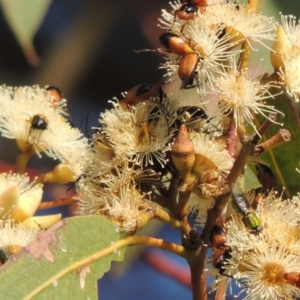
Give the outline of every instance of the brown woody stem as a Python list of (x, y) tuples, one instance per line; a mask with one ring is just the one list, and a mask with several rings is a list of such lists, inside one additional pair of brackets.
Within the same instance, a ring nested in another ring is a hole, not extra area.
[(232, 157), (236, 157), (236, 153), (238, 141), (238, 137), (235, 126), (233, 121), (231, 120), (229, 129), (229, 133), (227, 146), (227, 150), (230, 156)]
[(154, 217), (154, 219), (157, 219), (162, 221), (168, 224), (174, 228), (178, 229), (182, 227), (182, 223), (180, 221), (173, 217), (167, 212), (161, 208), (160, 207), (156, 207)]
[(191, 278), (192, 291), (193, 295), (193, 300), (206, 300), (208, 296), (207, 289), (206, 277), (204, 273), (203, 274), (203, 269), (197, 264), (190, 264)]
[(268, 151), (277, 146), (278, 146), (283, 143), (287, 142), (291, 140), (291, 136), (288, 130), (284, 129), (280, 129), (277, 134), (276, 134), (272, 137), (266, 141), (261, 144), (260, 144), (255, 147), (254, 155), (258, 156), (259, 155), (264, 152)]
[(277, 115), (275, 114), (270, 114), (268, 120), (267, 118), (258, 130), (259, 135), (260, 133), (260, 136), (264, 135), (276, 121), (277, 119)]
[(67, 205), (71, 204), (71, 203), (75, 202), (75, 199), (71, 197), (67, 197), (67, 198), (56, 199), (51, 201), (41, 202), (38, 208), (39, 210), (42, 209), (46, 209), (56, 207)]

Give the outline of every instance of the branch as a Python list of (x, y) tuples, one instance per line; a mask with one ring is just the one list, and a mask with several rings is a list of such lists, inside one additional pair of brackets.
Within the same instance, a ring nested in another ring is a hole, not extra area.
[(76, 201), (75, 200), (73, 197), (66, 197), (68, 198), (55, 199), (55, 200), (43, 202), (39, 204), (38, 210), (51, 208), (56, 207), (67, 205), (68, 205), (72, 203)]

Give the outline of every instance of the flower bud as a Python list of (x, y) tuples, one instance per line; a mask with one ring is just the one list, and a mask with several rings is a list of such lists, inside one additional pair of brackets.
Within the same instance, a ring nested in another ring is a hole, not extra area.
[(191, 170), (194, 164), (195, 160), (195, 153), (194, 146), (191, 140), (188, 135), (187, 129), (185, 125), (181, 125), (171, 149), (171, 156), (175, 167), (181, 176), (183, 184), (189, 182), (188, 176), (190, 176)]
[(99, 154), (105, 159), (109, 161), (111, 161), (114, 156), (115, 155), (114, 150), (112, 147), (108, 146), (103, 143), (99, 141), (95, 141), (94, 144), (94, 145), (97, 149)]
[(286, 55), (291, 48), (291, 44), (282, 26), (280, 24), (277, 29), (276, 38), (273, 44), (272, 49), (273, 51), (270, 52), (270, 57), (273, 68), (277, 71), (281, 68), (284, 67), (283, 56)]
[(228, 26), (226, 28), (226, 34), (231, 37), (230, 38), (227, 42), (228, 44), (235, 43), (236, 43), (236, 46), (240, 45), (245, 41), (245, 37), (241, 32), (236, 30), (235, 28)]
[(25, 227), (35, 228), (37, 230), (45, 230), (49, 228), (61, 219), (62, 215), (63, 214), (53, 214), (55, 215), (38, 216), (27, 218), (25, 221), (21, 222), (21, 225)]
[(8, 188), (0, 195), (0, 215), (1, 219), (5, 219), (6, 217), (14, 214), (15, 213), (18, 202), (19, 196), (19, 188), (16, 186), (12, 186)]
[(201, 154), (197, 153), (195, 155), (195, 161), (192, 170), (195, 174), (196, 173), (200, 180), (202, 177), (203, 171), (210, 170), (216, 170), (218, 169), (213, 162)]
[(75, 182), (76, 181), (78, 177), (74, 172), (69, 164), (65, 163), (60, 163), (51, 171), (43, 175), (42, 176), (41, 180), (43, 181), (41, 182), (53, 182), (57, 183), (64, 184), (71, 182)]
[(40, 184), (40, 188), (36, 188), (32, 190), (27, 191), (24, 193), (20, 195), (19, 200), (18, 207), (17, 207), (15, 212), (12, 216), (12, 219), (16, 222), (20, 221), (21, 222), (29, 217), (33, 216), (37, 209), (41, 201), (43, 192), (42, 187)]

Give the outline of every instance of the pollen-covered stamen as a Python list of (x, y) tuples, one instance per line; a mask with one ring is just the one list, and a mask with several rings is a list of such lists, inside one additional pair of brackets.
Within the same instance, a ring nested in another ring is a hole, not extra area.
[(285, 271), (282, 265), (275, 263), (270, 262), (263, 266), (261, 273), (262, 273), (261, 278), (265, 285), (280, 285), (280, 284), (284, 283), (284, 275)]
[(143, 143), (143, 142), (147, 144), (149, 144), (151, 139), (151, 136), (149, 131), (149, 127), (147, 123), (143, 123), (141, 126), (141, 128), (142, 132), (140, 133), (139, 138), (140, 142)]
[(154, 96), (150, 99), (139, 103), (129, 109), (124, 110), (119, 103), (114, 103), (114, 109), (103, 113), (100, 120), (103, 125), (101, 129), (111, 147), (113, 147), (116, 157), (122, 158), (127, 157), (140, 165), (152, 165), (157, 162), (163, 166), (167, 161), (165, 153), (169, 148), (169, 143), (173, 136), (175, 129), (173, 125), (176, 120), (176, 102), (167, 98), (157, 99), (158, 96)]

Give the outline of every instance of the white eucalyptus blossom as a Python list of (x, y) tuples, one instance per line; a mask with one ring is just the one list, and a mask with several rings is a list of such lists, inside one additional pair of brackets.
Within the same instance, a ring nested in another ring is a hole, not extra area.
[(126, 111), (119, 103), (113, 102), (114, 108), (101, 114), (101, 119), (99, 120), (103, 126), (99, 129), (108, 141), (110, 146), (113, 147), (115, 155), (123, 159), (126, 157), (131, 160), (140, 165), (152, 165), (158, 161), (163, 167), (167, 160), (164, 153), (169, 150), (169, 144), (174, 133), (173, 125), (176, 119), (176, 103), (166, 99), (161, 103), (149, 100), (141, 102)]
[(195, 168), (201, 170), (200, 182), (198, 186), (199, 190), (203, 195), (199, 193), (191, 195), (189, 202), (191, 212), (197, 214), (196, 221), (201, 227), (205, 224), (207, 216), (207, 210), (213, 206), (215, 202), (214, 196), (224, 193), (227, 189), (225, 182), (225, 177), (229, 172), (233, 164), (233, 158), (228, 153), (225, 147), (222, 143), (210, 138), (209, 136), (203, 133), (199, 133), (191, 132), (190, 137), (194, 146), (196, 156), (202, 157), (199, 159), (200, 163)]
[(70, 151), (81, 151), (85, 146), (88, 143), (78, 129), (72, 127), (62, 116), (59, 110), (53, 107), (50, 97), (45, 89), (42, 89), (37, 86), (31, 87), (23, 87), (15, 88), (3, 86), (0, 89), (0, 131), (4, 137), (11, 138), (16, 140), (21, 151), (29, 151), (32, 147), (35, 153), (41, 156), (41, 151), (53, 158), (62, 161), (68, 160)]
[(16, 223), (9, 219), (0, 224), (0, 248), (7, 249), (9, 253), (13, 254), (21, 249), (21, 248), (26, 246), (38, 236), (40, 230), (30, 227), (24, 226), (20, 223)]
[(226, 28), (226, 32), (230, 35), (232, 35), (233, 39), (245, 39), (251, 46), (253, 42), (257, 42), (269, 48), (265, 45), (264, 40), (269, 40), (273, 41), (275, 37), (275, 31), (277, 23), (273, 17), (268, 17), (258, 13), (254, 13), (251, 9), (249, 9), (244, 5), (232, 0), (228, 1), (224, 0), (220, 1), (214, 1), (208, 1), (204, 18), (213, 19), (209, 22), (217, 24), (222, 23)]
[(269, 89), (276, 86), (274, 82), (262, 83), (261, 82), (262, 77), (252, 77), (248, 69), (239, 70), (237, 65), (232, 61), (229, 70), (224, 71), (222, 75), (219, 75), (213, 88), (219, 104), (215, 115), (221, 114), (233, 117), (236, 128), (241, 125), (246, 125), (250, 124), (256, 131), (256, 127), (254, 123), (254, 118), (253, 114), (259, 114), (263, 116), (267, 119), (269, 119), (269, 114), (273, 113), (278, 114), (282, 114), (282, 113), (269, 104), (267, 104), (265, 100), (274, 98), (275, 95), (270, 93)]
[(232, 167), (234, 159), (229, 155), (226, 149), (226, 144), (222, 143), (222, 142), (215, 139), (210, 138), (210, 135), (202, 133), (197, 133), (193, 132), (189, 135), (194, 145), (196, 154), (200, 154), (208, 160), (222, 173), (228, 173)]
[(242, 284), (242, 291), (246, 291), (247, 295), (243, 298), (239, 293), (239, 299), (249, 300), (252, 299), (281, 299), (289, 296), (291, 298), (300, 297), (300, 290), (290, 282), (287, 279), (288, 274), (292, 272), (299, 273), (300, 262), (299, 249), (300, 244), (299, 233), (299, 197), (295, 197), (290, 200), (283, 200), (275, 194), (271, 194), (262, 199), (256, 213), (264, 229), (260, 233), (255, 234), (245, 227), (239, 215), (232, 215), (232, 219), (226, 224), (227, 238), (226, 246), (230, 248), (231, 258), (225, 267), (235, 279)]
[(281, 13), (281, 22), (285, 32), (290, 42), (292, 47), (300, 47), (300, 21), (299, 19), (297, 23), (297, 19), (295, 16), (291, 15), (282, 15)]
[(138, 216), (148, 208), (147, 200), (150, 197), (138, 191), (138, 183), (136, 182), (143, 178), (141, 169), (136, 169), (131, 167), (126, 163), (120, 166), (116, 167), (101, 174), (96, 178), (94, 177), (90, 178), (86, 176), (78, 182), (78, 193), (79, 207), (78, 214), (95, 214), (102, 215), (111, 220), (124, 231), (128, 233), (134, 232), (136, 229)]
[(293, 272), (299, 272), (300, 260), (299, 255), (289, 253), (285, 248), (284, 242), (280, 244), (276, 245), (272, 244), (266, 245), (260, 249), (256, 248), (250, 254), (244, 254), (243, 258), (240, 260), (241, 268), (243, 267), (245, 271), (237, 273), (236, 279), (241, 281), (248, 287), (244, 288), (248, 293), (246, 297), (242, 298), (244, 300), (260, 299), (269, 300), (278, 300), (288, 297), (295, 298), (300, 296), (300, 289), (287, 282), (284, 275)]
[[(246, 40), (252, 48), (255, 41), (269, 48), (265, 45), (264, 40), (274, 40), (276, 25), (274, 18), (269, 18), (261, 14), (255, 13), (247, 7), (232, 0), (228, 1), (222, 0), (208, 0), (206, 5), (202, 7), (195, 5), (198, 10), (193, 16), (193, 18), (188, 20), (180, 19), (178, 12), (184, 4), (179, 1), (171, 2), (172, 12), (162, 11), (162, 19), (160, 19), (161, 27), (178, 35), (191, 49), (188, 53), (183, 53), (179, 56), (172, 53), (165, 55), (166, 62), (160, 67), (167, 71), (166, 74), (171, 81), (176, 79), (179, 73), (181, 78), (183, 77), (182, 72), (183, 67), (180, 62), (185, 56), (191, 55), (193, 50), (199, 57), (198, 61), (192, 73), (188, 86), (197, 86), (198, 92), (206, 94), (206, 84), (212, 85), (216, 79), (217, 75), (227, 68), (227, 62), (242, 51), (239, 46)], [(166, 50), (172, 52), (172, 48)]]
[(171, 12), (162, 9), (162, 19), (159, 20), (162, 28), (173, 31), (177, 33), (182, 32), (185, 34), (191, 29), (195, 29), (203, 27), (210, 28), (218, 28), (221, 23), (226, 29), (227, 34), (231, 35), (233, 40), (248, 41), (250, 45), (254, 42), (258, 42), (264, 45), (264, 40), (274, 40), (274, 31), (276, 28), (276, 23), (274, 18), (267, 17), (259, 13), (255, 13), (244, 5), (233, 0), (208, 0), (206, 5), (200, 13), (199, 9), (194, 19), (187, 22), (178, 18), (175, 13), (183, 4), (179, 1), (177, 1), (170, 3), (172, 8)]
[(299, 103), (300, 91), (300, 73), (299, 69), (300, 61), (300, 48), (296, 49), (296, 48), (293, 50), (287, 55), (283, 57), (284, 66), (284, 70), (282, 67), (278, 72), (281, 82), (286, 88), (287, 93), (292, 97), (294, 97), (295, 101)]

